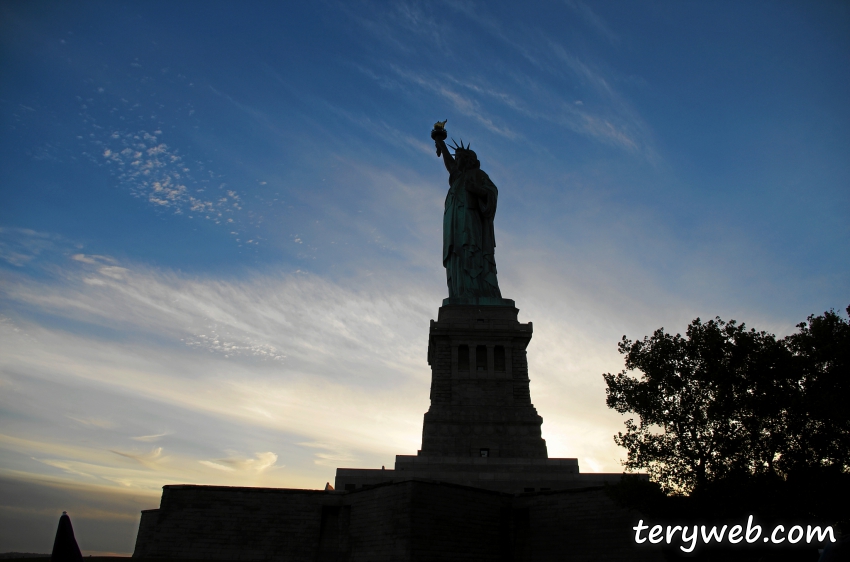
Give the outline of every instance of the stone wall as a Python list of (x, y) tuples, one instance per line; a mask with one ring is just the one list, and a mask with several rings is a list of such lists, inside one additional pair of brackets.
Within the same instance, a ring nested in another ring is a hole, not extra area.
[(221, 560), (275, 560), (297, 562), (398, 562), (422, 560), (532, 562), (575, 560), (662, 560), (659, 550), (631, 542), (632, 528), (640, 516), (618, 506), (600, 488), (555, 492), (541, 492), (515, 495), (452, 484), (410, 480), (349, 492), (201, 486), (165, 486), (160, 509), (143, 511), (134, 557)]
[(595, 562), (601, 560), (613, 562), (632, 562), (664, 560), (660, 549), (646, 543), (639, 545), (635, 544), (633, 527), (641, 517), (636, 512), (622, 508), (607, 495), (602, 487), (580, 490), (570, 490), (519, 495), (513, 503), (516, 537), (514, 548), (515, 560), (569, 560), (573, 562)]
[(144, 558), (170, 558), (236, 560), (313, 560), (317, 552), (320, 533), (322, 506), (327, 503), (336, 504), (338, 499), (321, 491), (283, 489), (177, 485), (164, 487), (160, 509), (143, 511), (134, 556)]

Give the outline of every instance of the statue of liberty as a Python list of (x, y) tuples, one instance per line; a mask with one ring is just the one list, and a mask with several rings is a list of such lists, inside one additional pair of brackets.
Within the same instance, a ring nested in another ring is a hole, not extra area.
[(482, 171), (476, 153), (468, 146), (454, 144), (455, 155), (451, 155), (444, 141), (447, 135), (444, 127), (445, 121), (436, 123), (432, 133), (438, 156), (442, 156), (449, 175), (450, 188), (445, 201), (443, 224), (443, 264), (446, 270), (449, 299), (445, 300), (445, 304), (513, 305), (513, 301), (502, 299), (496, 275), (494, 221), (499, 191), (486, 173)]

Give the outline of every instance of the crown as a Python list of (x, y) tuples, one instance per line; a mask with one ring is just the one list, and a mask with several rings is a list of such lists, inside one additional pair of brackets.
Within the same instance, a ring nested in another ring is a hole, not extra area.
[(470, 146), (472, 146), (468, 143), (465, 147), (464, 145), (461, 137), (460, 145), (458, 145), (456, 141), (452, 138), (453, 146), (451, 146), (456, 152), (459, 150), (466, 151), (470, 150)]

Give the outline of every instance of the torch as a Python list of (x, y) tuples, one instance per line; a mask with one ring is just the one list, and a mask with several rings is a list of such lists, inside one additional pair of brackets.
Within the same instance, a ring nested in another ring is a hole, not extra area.
[[(436, 141), (438, 140), (443, 141), (447, 138), (447, 132), (445, 128), (445, 124), (448, 120), (443, 120), (445, 121), (435, 123), (433, 128), (431, 132), (431, 138)], [(440, 157), (441, 155), (441, 149), (438, 144), (436, 151), (437, 156)]]

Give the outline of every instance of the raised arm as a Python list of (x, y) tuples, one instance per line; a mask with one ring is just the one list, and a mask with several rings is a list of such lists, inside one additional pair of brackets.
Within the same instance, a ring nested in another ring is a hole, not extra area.
[(435, 145), (437, 149), (439, 155), (443, 156), (444, 163), (447, 170), (450, 174), (454, 171), (456, 167), (456, 163), (444, 141), (440, 139), (435, 139)]

